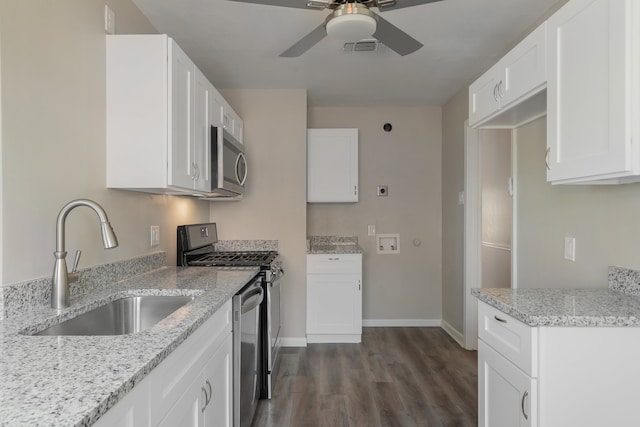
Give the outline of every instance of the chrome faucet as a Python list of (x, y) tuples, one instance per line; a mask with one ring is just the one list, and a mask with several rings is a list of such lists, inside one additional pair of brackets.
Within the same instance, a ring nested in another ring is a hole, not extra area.
[(51, 297), (51, 307), (57, 309), (69, 307), (69, 284), (78, 280), (77, 265), (79, 261), (80, 251), (77, 252), (72, 272), (68, 273), (66, 261), (65, 240), (65, 223), (68, 213), (75, 208), (79, 206), (86, 206), (94, 210), (100, 219), (103, 244), (105, 249), (115, 248), (119, 245), (115, 234), (108, 220), (107, 214), (101, 206), (93, 201), (85, 199), (78, 199), (68, 203), (62, 208), (57, 217), (56, 234), (56, 251), (54, 252), (55, 260), (52, 282)]

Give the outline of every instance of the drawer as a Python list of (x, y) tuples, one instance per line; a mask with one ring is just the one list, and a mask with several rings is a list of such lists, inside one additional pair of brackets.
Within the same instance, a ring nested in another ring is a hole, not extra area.
[(483, 341), (530, 376), (537, 377), (537, 329), (527, 325), (479, 300), (478, 305), (478, 337)]
[(361, 274), (362, 268), (362, 254), (312, 254), (307, 256), (307, 274)]

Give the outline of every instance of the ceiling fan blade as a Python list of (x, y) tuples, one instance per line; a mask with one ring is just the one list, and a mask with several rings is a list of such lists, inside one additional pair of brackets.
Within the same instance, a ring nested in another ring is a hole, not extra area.
[(327, 35), (325, 22), (321, 24), (308, 34), (280, 55), (282, 57), (298, 57), (304, 53), (323, 39)]
[(308, 8), (306, 0), (229, 0), (232, 1), (245, 3), (260, 4), (274, 6), (297, 8), (307, 9)]
[(381, 12), (389, 10), (393, 10), (398, 9), (426, 4), (440, 1), (444, 0), (395, 0), (395, 2), (391, 2), (385, 5), (383, 1), (378, 4), (378, 8)]
[(402, 56), (412, 53), (421, 48), (424, 45), (412, 37), (389, 22), (385, 20), (378, 15), (376, 15), (377, 25), (375, 33), (371, 36), (379, 41)]

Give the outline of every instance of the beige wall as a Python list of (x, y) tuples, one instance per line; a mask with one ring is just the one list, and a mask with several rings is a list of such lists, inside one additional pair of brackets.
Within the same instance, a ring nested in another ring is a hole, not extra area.
[[(108, 252), (102, 249), (97, 216), (87, 208), (76, 209), (68, 216), (66, 246), (72, 257), (76, 249), (82, 249), (81, 268), (161, 250), (167, 250), (170, 264), (175, 260), (175, 227), (178, 223), (208, 220), (208, 202), (164, 196), (105, 189), (105, 60), (104, 1), (92, 0), (1, 0), (0, 20), (2, 111), (2, 283), (6, 284), (51, 275), (55, 242), (55, 221), (60, 208), (74, 198), (92, 198), (105, 207), (121, 246)], [(156, 33), (154, 29), (129, 0), (107, 0), (116, 14), (117, 33)], [(149, 248), (149, 225), (161, 226), (161, 246)]]
[(305, 303), (306, 299), (306, 147), (307, 109), (306, 90), (238, 90), (234, 91), (224, 91), (223, 95), (244, 120), (245, 128), (245, 143), (249, 169), (246, 194), (242, 202), (212, 202), (210, 212), (210, 219), (218, 224), (219, 239), (279, 239), (279, 251), (282, 257), (286, 274), (282, 280), (283, 338), (304, 338), (306, 317)]
[[(363, 320), (439, 320), (441, 316), (441, 287), (442, 283), (441, 262), (441, 109), (437, 107), (375, 107), (331, 108), (309, 108), (309, 128), (359, 128), (359, 202), (352, 204), (308, 204), (307, 229), (308, 235), (327, 235), (356, 234), (365, 252), (363, 259)], [(374, 224), (378, 234), (400, 233), (400, 255), (377, 255), (375, 247), (375, 238), (367, 236), (367, 224)], [(388, 197), (376, 197), (376, 185), (388, 185)], [(390, 133), (384, 132), (382, 128), (387, 121), (394, 127)], [(414, 245), (413, 239), (420, 239), (421, 245)]]
[[(559, 288), (578, 287), (596, 288), (607, 286), (607, 268), (610, 264), (640, 270), (640, 250), (638, 246), (640, 239), (640, 184), (632, 184), (607, 186), (571, 185), (551, 186), (545, 179), (546, 119), (542, 118), (515, 131), (517, 158), (517, 213), (518, 287), (555, 287)], [(576, 262), (563, 260), (564, 236), (576, 237)]]
[(458, 332), (463, 333), (463, 299), (464, 285), (463, 281), (464, 229), (464, 206), (458, 204), (458, 193), (464, 190), (464, 123), (468, 116), (468, 88), (464, 87), (446, 103), (443, 109), (442, 195), (443, 238), (442, 242), (443, 264), (443, 321), (446, 322)]

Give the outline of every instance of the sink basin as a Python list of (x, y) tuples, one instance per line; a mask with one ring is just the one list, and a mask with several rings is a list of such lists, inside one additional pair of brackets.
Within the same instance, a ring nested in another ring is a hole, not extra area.
[(59, 336), (64, 335), (121, 335), (134, 333), (146, 330), (165, 318), (181, 307), (195, 298), (190, 296), (132, 296), (118, 299), (41, 331), (33, 335)]

